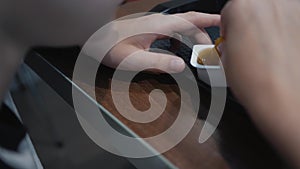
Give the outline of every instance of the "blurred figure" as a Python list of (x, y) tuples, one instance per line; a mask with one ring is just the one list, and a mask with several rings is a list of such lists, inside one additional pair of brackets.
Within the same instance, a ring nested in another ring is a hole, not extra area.
[(300, 69), (299, 65), (300, 61), (300, 50), (299, 46), (300, 42), (300, 22), (299, 18), (300, 14), (300, 1), (296, 0), (267, 0), (263, 1), (259, 0), (231, 0), (225, 7), (222, 12), (222, 33), (225, 39), (224, 47), (225, 63), (224, 62), (227, 78), (232, 90), (249, 112), (253, 120), (261, 130), (278, 149), (286, 155), (287, 160), (292, 160), (297, 167), (300, 168), (300, 133), (299, 129), (300, 112)]
[(65, 46), (82, 44), (98, 29), (107, 22), (113, 19), (115, 9), (123, 1), (119, 0), (112, 1), (108, 0), (94, 1), (93, 0), (87, 1), (76, 0), (71, 3), (67, 1), (53, 0), (55, 1), (42, 1), (44, 2), (33, 0), (26, 1), (6, 0), (0, 0), (0, 9), (1, 13), (0, 18), (0, 40), (1, 58), (0, 73), (1, 77), (0, 84), (0, 100), (2, 100), (4, 94), (7, 89), (12, 77), (28, 49), (34, 46)]

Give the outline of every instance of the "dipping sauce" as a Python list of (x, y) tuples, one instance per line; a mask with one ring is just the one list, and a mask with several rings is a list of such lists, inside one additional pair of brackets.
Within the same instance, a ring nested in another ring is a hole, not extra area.
[(199, 64), (206, 65), (219, 65), (219, 61), (222, 54), (221, 53), (222, 41), (223, 43), (224, 39), (223, 37), (219, 37), (219, 38), (215, 40), (215, 46), (212, 48), (208, 48), (200, 52), (198, 56), (197, 61)]
[(213, 48), (209, 48), (205, 49), (199, 53), (197, 60), (198, 63), (204, 65), (219, 65), (219, 56), (217, 51), (214, 46)]

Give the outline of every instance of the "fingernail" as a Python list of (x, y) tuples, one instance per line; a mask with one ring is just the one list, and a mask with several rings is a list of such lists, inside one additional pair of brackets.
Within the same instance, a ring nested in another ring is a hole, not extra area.
[(172, 61), (171, 59), (170, 66), (171, 70), (176, 71), (174, 72), (179, 72), (183, 70), (185, 65), (185, 62), (181, 59), (173, 59)]

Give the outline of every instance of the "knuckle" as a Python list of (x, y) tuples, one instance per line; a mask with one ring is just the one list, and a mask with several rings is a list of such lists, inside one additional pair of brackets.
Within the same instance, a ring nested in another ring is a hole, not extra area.
[(194, 11), (190, 11), (186, 13), (186, 16), (192, 18), (190, 17), (194, 17), (199, 13)]

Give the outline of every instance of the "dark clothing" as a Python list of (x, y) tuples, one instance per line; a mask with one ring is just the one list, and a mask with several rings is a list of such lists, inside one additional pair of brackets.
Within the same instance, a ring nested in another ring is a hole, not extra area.
[[(12, 111), (7, 107), (7, 106), (3, 105), (0, 109), (0, 146), (6, 149), (13, 151), (17, 151), (17, 149), (20, 143), (24, 138), (26, 133), (26, 130), (22, 124)], [(6, 165), (0, 160), (0, 169), (12, 169)]]

